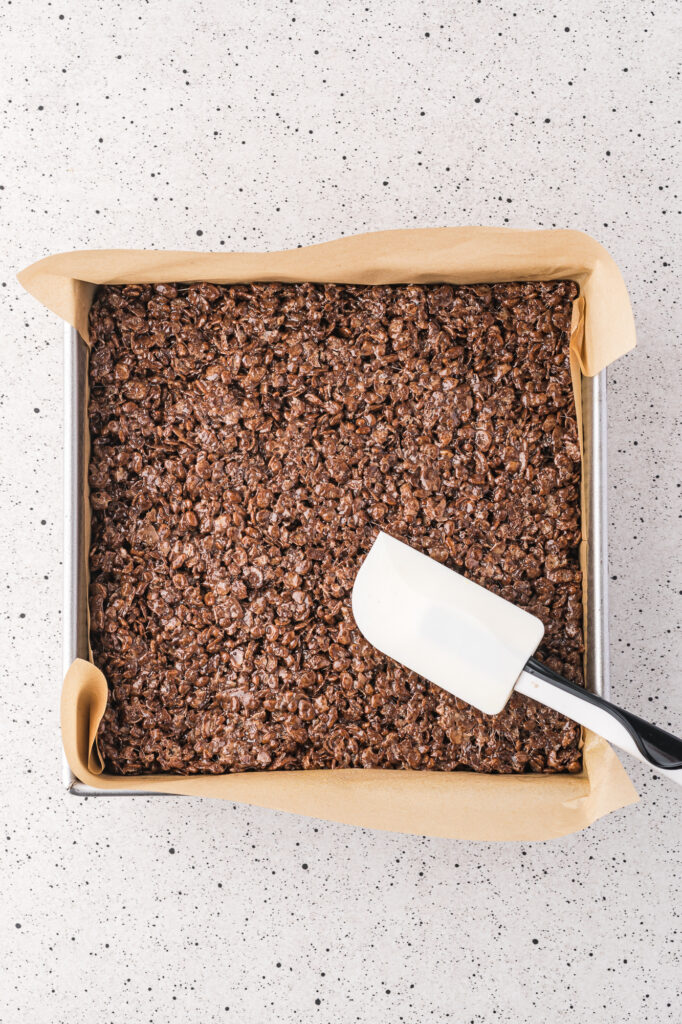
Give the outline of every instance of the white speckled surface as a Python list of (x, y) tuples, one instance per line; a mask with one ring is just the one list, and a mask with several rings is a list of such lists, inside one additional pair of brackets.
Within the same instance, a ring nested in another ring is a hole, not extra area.
[(680, 792), (631, 764), (643, 801), (568, 839), (530, 846), (471, 844), (379, 834), (234, 805), (178, 799), (75, 800), (61, 790), (57, 703), (60, 682), (62, 325), (17, 286), (15, 272), (48, 252), (81, 247), (280, 248), (383, 227), (472, 223), (582, 228), (607, 245), (622, 269), (632, 295), (641, 346), (610, 372), (610, 464), (612, 683), (614, 698), (672, 728), (682, 729), (681, 652), (679, 345), (680, 162), (679, 157), (678, 9), (661, 1), (556, 4), (415, 2), (133, 2), (14, 0), (0, 10), (3, 44), (1, 169), (0, 574), (2, 878), (0, 1022), (64, 1024), (87, 1019), (120, 1024), (181, 1020), (209, 1022), (500, 1021), (664, 1022), (680, 1020)]

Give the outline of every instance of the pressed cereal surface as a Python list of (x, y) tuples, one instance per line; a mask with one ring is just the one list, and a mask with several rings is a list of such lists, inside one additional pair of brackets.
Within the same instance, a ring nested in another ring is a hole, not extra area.
[(547, 624), (541, 655), (570, 677), (581, 678), (582, 626), (581, 572), (578, 566), (580, 455), (567, 349), (575, 284), (562, 281), (470, 287), (445, 285), (372, 287), (301, 284), (155, 286), (102, 289), (91, 311), (91, 632), (95, 661), (107, 674), (112, 694), (100, 731), (101, 749), (113, 771), (217, 772), (281, 768), (380, 767), (507, 772), (580, 770), (579, 729), (559, 714), (518, 694), (492, 719), (386, 658), (359, 635), (349, 601), (358, 567), (381, 528), (536, 614)]

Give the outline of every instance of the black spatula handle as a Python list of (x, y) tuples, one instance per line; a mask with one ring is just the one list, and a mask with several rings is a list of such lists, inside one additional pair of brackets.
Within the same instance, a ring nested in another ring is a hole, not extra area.
[[(529, 692), (533, 685), (518, 683), (516, 689), (545, 703), (592, 729), (620, 747), (634, 754), (654, 767), (671, 774), (679, 772), (679, 778), (674, 779), (682, 784), (682, 739), (588, 691), (558, 674), (532, 657), (527, 663), (521, 678), (527, 674), (549, 685), (556, 691), (554, 701), (550, 690), (543, 687), (542, 694)], [(610, 716), (616, 728), (608, 728), (608, 720), (603, 717), (604, 713)], [(580, 705), (575, 701), (582, 701), (585, 706), (584, 714), (580, 715)], [(600, 723), (605, 724), (607, 729), (601, 728)], [(564, 706), (571, 709), (564, 712)], [(594, 709), (591, 714), (587, 708)]]

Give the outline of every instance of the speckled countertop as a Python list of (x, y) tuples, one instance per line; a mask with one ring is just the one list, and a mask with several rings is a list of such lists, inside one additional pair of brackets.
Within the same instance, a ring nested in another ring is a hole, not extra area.
[(636, 765), (629, 765), (643, 800), (577, 835), (544, 844), (498, 846), (374, 833), (231, 804), (175, 798), (79, 800), (61, 789), (57, 706), (60, 681), (62, 324), (18, 288), (15, 271), (49, 252), (83, 247), (282, 248), (372, 229), (428, 225), (480, 224), (582, 228), (607, 245), (627, 279), (638, 325), (639, 349), (612, 368), (609, 376), (612, 681), (613, 697), (668, 727), (682, 729), (679, 386), (682, 360), (678, 338), (680, 225), (679, 92), (673, 44), (681, 26), (673, 4), (625, 2), (554, 4), (419, 3), (179, 2), (15, 2), (2, 6), (0, 217), (2, 346), (0, 352), (0, 575), (2, 878), (0, 1021), (57, 1024), (85, 1020), (129, 1024), (183, 1020), (255, 1022), (543, 1022), (557, 1015), (587, 1023), (680, 1020), (680, 793)]

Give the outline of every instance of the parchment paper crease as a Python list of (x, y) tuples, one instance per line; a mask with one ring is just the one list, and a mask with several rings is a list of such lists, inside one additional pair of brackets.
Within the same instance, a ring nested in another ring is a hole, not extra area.
[[(98, 283), (308, 281), (369, 284), (447, 281), (458, 284), (569, 278), (580, 283), (580, 298), (575, 304), (571, 342), (572, 370), (578, 410), (581, 374), (592, 376), (635, 345), (635, 330), (627, 292), (620, 273), (607, 252), (589, 236), (573, 231), (520, 231), (492, 228), (442, 228), (379, 232), (277, 253), (213, 253), (106, 250), (65, 253), (48, 257), (23, 270), (18, 279), (31, 294), (87, 337), (89, 307)], [(350, 769), (284, 772), (256, 772), (216, 776), (112, 776), (103, 772), (95, 737), (107, 700), (106, 677), (90, 662), (79, 659), (69, 668), (62, 691), (61, 716), (64, 749), (73, 773), (82, 781), (96, 788), (171, 793), (221, 798), (385, 830), (480, 840), (544, 840), (582, 829), (600, 817), (637, 799), (635, 790), (608, 743), (588, 732), (584, 736), (582, 774), (493, 776), (466, 772), (457, 773)]]

